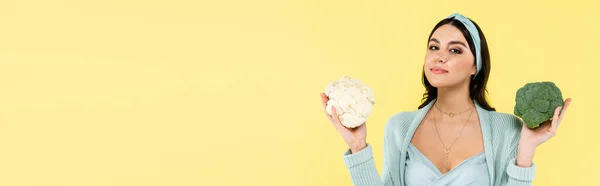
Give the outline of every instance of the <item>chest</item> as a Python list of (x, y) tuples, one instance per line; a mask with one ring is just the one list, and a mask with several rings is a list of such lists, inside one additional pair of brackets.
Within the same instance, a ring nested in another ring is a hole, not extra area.
[(471, 119), (467, 121), (467, 118), (450, 120), (446, 120), (438, 118), (429, 117), (425, 117), (413, 135), (411, 142), (428, 160), (438, 168), (441, 173), (445, 173), (464, 162), (464, 161), (481, 153), (484, 151), (483, 139), (480, 125), (478, 119)]

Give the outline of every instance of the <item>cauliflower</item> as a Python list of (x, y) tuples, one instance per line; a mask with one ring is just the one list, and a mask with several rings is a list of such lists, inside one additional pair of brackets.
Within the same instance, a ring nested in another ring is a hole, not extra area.
[(537, 128), (541, 124), (553, 117), (554, 111), (556, 108), (563, 105), (563, 100), (561, 90), (552, 82), (536, 82), (532, 83), (528, 83), (517, 91), (516, 96), (516, 104), (514, 108), (514, 114), (522, 118), (530, 129)]
[(331, 82), (326, 88), (324, 93), (329, 97), (329, 101), (327, 103), (326, 110), (328, 114), (332, 115), (332, 107), (335, 106), (337, 114), (339, 117), (342, 124), (343, 125), (348, 128), (354, 128), (359, 126), (365, 122), (367, 117), (371, 114), (373, 106), (375, 102), (373, 91), (367, 86), (363, 84), (359, 81), (348, 76), (344, 76), (336, 82)]

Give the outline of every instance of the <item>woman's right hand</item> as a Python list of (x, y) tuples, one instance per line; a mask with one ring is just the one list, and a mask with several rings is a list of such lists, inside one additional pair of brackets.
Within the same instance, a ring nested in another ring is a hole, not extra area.
[(339, 117), (336, 112), (336, 108), (332, 106), (332, 115), (329, 115), (326, 110), (327, 103), (330, 99), (323, 93), (321, 93), (322, 105), (324, 111), (326, 116), (331, 122), (335, 128), (342, 136), (345, 141), (348, 145), (352, 153), (355, 153), (363, 149), (367, 146), (366, 139), (366, 122), (355, 128), (350, 129), (342, 125), (341, 120), (340, 122)]

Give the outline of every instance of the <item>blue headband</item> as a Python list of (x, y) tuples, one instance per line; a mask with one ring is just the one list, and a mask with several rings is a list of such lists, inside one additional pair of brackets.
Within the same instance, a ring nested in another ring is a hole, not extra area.
[(470, 34), (472, 39), (472, 41), (475, 47), (476, 69), (477, 70), (475, 76), (472, 77), (475, 78), (479, 72), (480, 72), (482, 67), (481, 50), (481, 41), (478, 30), (477, 29), (475, 25), (466, 17), (458, 13), (455, 13), (451, 15), (446, 18), (452, 18), (461, 22), (466, 28)]

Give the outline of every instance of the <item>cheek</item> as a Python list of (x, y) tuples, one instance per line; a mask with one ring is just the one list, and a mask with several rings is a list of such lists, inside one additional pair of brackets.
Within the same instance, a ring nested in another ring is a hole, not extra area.
[(469, 65), (470, 66), (468, 62), (466, 61), (459, 61), (461, 62), (454, 63), (452, 66), (453, 69), (455, 69), (455, 71), (464, 71), (468, 70)]
[(457, 72), (469, 72), (471, 71), (474, 64), (473, 63), (473, 59), (469, 57), (464, 57), (460, 58), (457, 58), (454, 62), (454, 63), (449, 64), (449, 68), (450, 68)]
[(425, 65), (433, 63), (434, 59), (434, 55), (428, 53), (425, 55), (424, 62)]

